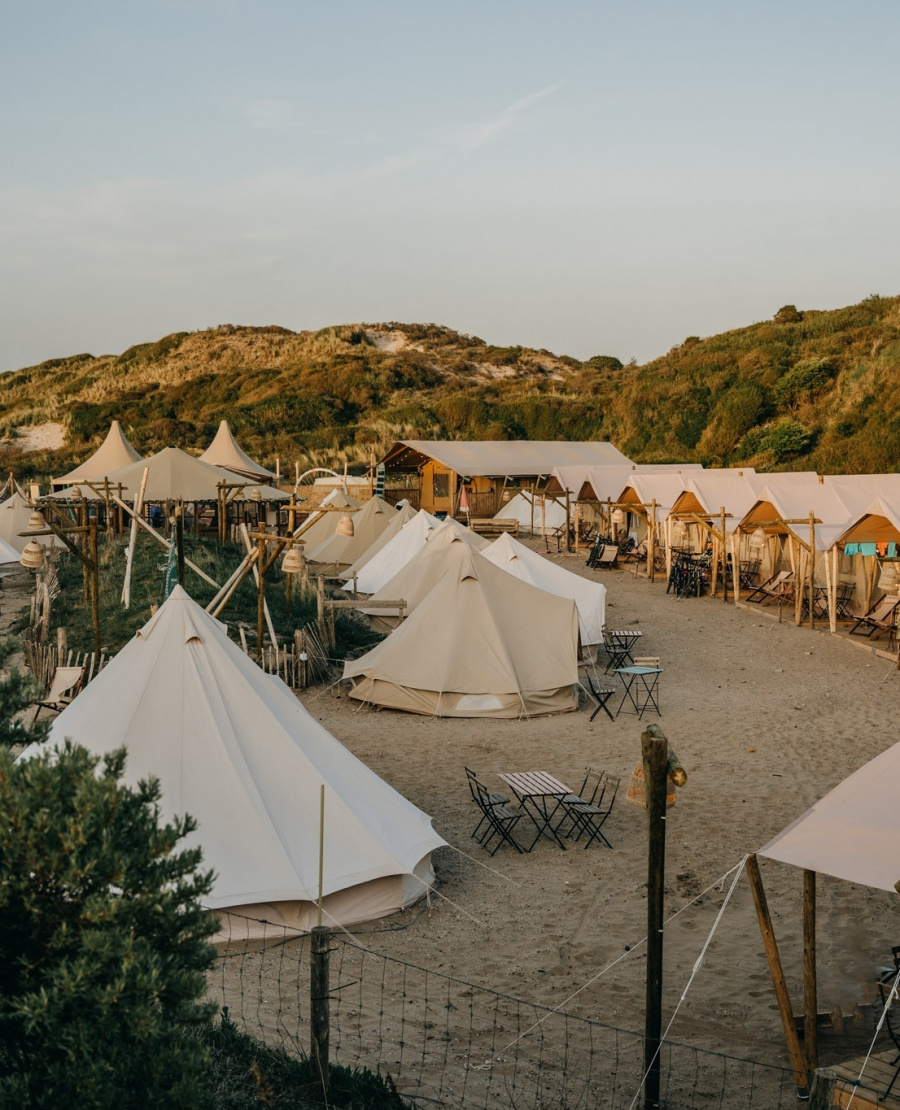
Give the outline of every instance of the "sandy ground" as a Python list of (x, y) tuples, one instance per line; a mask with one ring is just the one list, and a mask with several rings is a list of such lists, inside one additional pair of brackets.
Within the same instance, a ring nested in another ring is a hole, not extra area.
[[(361, 759), (429, 814), (452, 848), (435, 854), (441, 893), (457, 905), (439, 899), (407, 929), (395, 932), (396, 918), (366, 927), (366, 943), (378, 951), (509, 994), (630, 1029), (643, 1028), (643, 949), (569, 999), (577, 990), (646, 934), (646, 814), (625, 802), (625, 789), (639, 757), (642, 725), (632, 713), (588, 720), (594, 704), (585, 700), (577, 713), (521, 721), (437, 720), (360, 707), (337, 688), (304, 695), (306, 707)], [(675, 913), (854, 770), (893, 743), (900, 676), (892, 664), (824, 633), (795, 628), (711, 599), (677, 600), (657, 584), (623, 571), (590, 572), (581, 557), (553, 556), (569, 569), (607, 583), (610, 625), (643, 629), (642, 652), (661, 656), (661, 725), (691, 777), (668, 816), (667, 913)], [(773, 1063), (789, 1063), (746, 878), (741, 880), (670, 1035), (671, 1039)], [(463, 773), (466, 765), (475, 769), (492, 789), (505, 789), (498, 771), (546, 769), (577, 790), (587, 764), (623, 777), (622, 790), (606, 829), (614, 848), (561, 849), (548, 840), (523, 856), (504, 845), (492, 859), (469, 838), (477, 819)], [(890, 945), (900, 943), (896, 897), (819, 876), (819, 1010), (846, 1012), (872, 1000), (874, 967), (890, 961)], [(801, 872), (763, 860), (761, 865), (796, 1012), (802, 1013)], [(666, 929), (665, 1012), (668, 1021), (725, 895), (716, 888)], [(822, 1063), (856, 1054), (872, 1030), (850, 1025), (845, 1035), (821, 1034)]]
[(29, 452), (53, 450), (63, 447), (65, 441), (65, 426), (59, 423), (47, 422), (37, 426), (29, 425), (16, 427), (16, 437), (11, 443), (24, 453)]

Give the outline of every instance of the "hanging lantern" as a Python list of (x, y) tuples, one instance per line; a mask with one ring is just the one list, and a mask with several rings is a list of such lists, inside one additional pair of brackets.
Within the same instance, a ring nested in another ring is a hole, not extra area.
[(343, 515), (340, 519), (335, 530), (335, 534), (346, 537), (354, 537), (354, 525), (350, 515)]
[(44, 556), (43, 547), (32, 539), (24, 548), (19, 560), (22, 566), (30, 570), (38, 570), (44, 565)]
[(682, 521), (677, 519), (673, 521), (671, 531), (672, 541), (682, 541), (686, 538), (687, 530), (685, 523)]
[(616, 508), (613, 512), (611, 518), (612, 523), (618, 526), (626, 523), (627, 517), (625, 511), (620, 508)]
[(36, 531), (45, 530), (47, 526), (46, 520), (41, 512), (36, 509), (30, 516), (28, 524), (29, 530)]
[(763, 527), (759, 527), (751, 534), (749, 542), (750, 546), (754, 548), (762, 548), (766, 547), (767, 537)]
[(246, 494), (246, 498), (251, 501), (260, 502), (262, 499), (262, 495), (259, 487), (250, 487)]
[(291, 547), (287, 551), (282, 562), (282, 571), (286, 574), (292, 575), (302, 573), (305, 560), (299, 547)]
[(889, 594), (896, 594), (900, 585), (900, 577), (896, 564), (892, 563), (887, 563), (882, 565), (881, 574), (877, 583), (878, 588)]

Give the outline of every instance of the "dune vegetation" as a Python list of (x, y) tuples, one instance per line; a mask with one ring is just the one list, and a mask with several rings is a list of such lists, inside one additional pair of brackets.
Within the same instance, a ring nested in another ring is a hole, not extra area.
[[(219, 327), (196, 333), (176, 333), (115, 355), (60, 357), (4, 376), (0, 407), (0, 465), (22, 477), (63, 473), (100, 443), (114, 417), (143, 454), (173, 443), (198, 452), (210, 442), (220, 419), (227, 418), (245, 449), (269, 466), (347, 464), (361, 470), (397, 438), (546, 439), (609, 439), (637, 462), (696, 461), (708, 466), (751, 464), (760, 469), (814, 469), (827, 473), (895, 470), (900, 456), (900, 298), (873, 295), (856, 305), (828, 312), (782, 307), (770, 320), (708, 338), (690, 337), (663, 356), (640, 366), (603, 354), (585, 361), (522, 347), (499, 348), (435, 324), (346, 325), (299, 334), (280, 327)], [(56, 451), (23, 451), (24, 431), (53, 421), (66, 427), (65, 446)]]

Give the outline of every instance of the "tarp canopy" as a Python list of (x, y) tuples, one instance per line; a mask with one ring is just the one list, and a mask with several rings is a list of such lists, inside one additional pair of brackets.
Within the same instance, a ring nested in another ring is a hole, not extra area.
[(82, 481), (92, 481), (101, 480), (113, 472), (143, 458), (132, 446), (126, 438), (118, 420), (114, 420), (104, 441), (97, 451), (84, 462), (62, 477), (53, 480), (53, 485), (62, 487)]
[(341, 573), (339, 577), (351, 583), (350, 589), (355, 575), (359, 574), (364, 566), (372, 559), (399, 534), (404, 525), (416, 517), (416, 512), (408, 501), (404, 500), (396, 505), (396, 512), (385, 529), (366, 549), (347, 570)]
[(738, 527), (742, 519), (756, 501), (769, 476), (757, 475), (752, 468), (707, 470), (694, 474), (685, 475), (684, 488), (671, 506), (671, 514), (679, 517), (689, 513), (712, 521), (714, 526), (719, 521), (720, 511), (723, 507), (726, 513), (725, 528), (726, 534), (732, 534)]
[(315, 547), (306, 546), (305, 556), (312, 562), (348, 566), (366, 551), (390, 525), (397, 512), (395, 508), (378, 496), (373, 496), (355, 513), (351, 515), (353, 526), (353, 536), (341, 535), (336, 532)]
[(358, 659), (345, 664), (344, 677), (355, 680), (350, 696), (365, 702), (434, 716), (515, 718), (576, 709), (578, 619), (574, 602), (542, 591), (499, 569), (468, 545), (457, 542), (450, 545), (454, 556), (442, 577), (410, 617), (376, 647)]
[[(476, 550), (485, 550), (489, 542), (449, 517), (428, 535), (424, 544), (389, 580), (366, 600), (382, 602), (394, 600), (405, 600), (404, 614), (410, 614), (434, 586), (454, 557), (451, 547), (466, 547)], [(373, 618), (373, 624), (380, 628), (391, 627), (399, 615), (399, 610), (390, 608), (367, 609), (364, 604), (361, 610)]]
[[(416, 555), (425, 547), (428, 536), (438, 528), (441, 522), (425, 510), (420, 510), (410, 521), (361, 568), (357, 577), (357, 592), (364, 594), (373, 594), (394, 577)], [(352, 583), (344, 588), (352, 590)]]
[(429, 856), (444, 841), (432, 830), (431, 819), (359, 761), (317, 722), (279, 678), (265, 674), (226, 634), (224, 628), (177, 586), (158, 612), (53, 723), (49, 741), (57, 743), (68, 737), (101, 756), (123, 745), (127, 748), (126, 781), (133, 784), (150, 775), (161, 781), (163, 819), (189, 812), (200, 825), (189, 841), (203, 846), (203, 864), (217, 874), (208, 905), (303, 928), (315, 923), (314, 902), (318, 894), (319, 786), (325, 785), (324, 882), (326, 921), (346, 923), (381, 916), (419, 898), (432, 880)]
[(630, 460), (609, 442), (525, 441), (413, 441), (396, 442), (382, 461), (388, 470), (418, 468), (433, 459), (463, 477), (485, 476), (514, 477), (549, 475), (554, 467), (577, 464), (586, 465), (630, 464)]
[(578, 612), (580, 636), (582, 646), (599, 644), (603, 642), (602, 630), (605, 623), (606, 598), (607, 590), (604, 584), (583, 578), (536, 553), (507, 534), (503, 534), (484, 550), (483, 556), (502, 569), (537, 588), (574, 601)]
[(202, 461), (233, 472), (237, 475), (250, 478), (258, 482), (268, 482), (276, 479), (276, 474), (265, 469), (248, 456), (239, 445), (230, 429), (227, 421), (223, 419), (212, 442), (200, 457)]
[(836, 542), (843, 544), (850, 543), (900, 543), (900, 498), (893, 500), (885, 497), (875, 499), (867, 508), (838, 538)]
[(900, 746), (899, 742), (856, 771), (759, 850), (759, 855), (856, 883), (896, 893), (900, 882), (900, 806), (897, 801), (900, 790)]

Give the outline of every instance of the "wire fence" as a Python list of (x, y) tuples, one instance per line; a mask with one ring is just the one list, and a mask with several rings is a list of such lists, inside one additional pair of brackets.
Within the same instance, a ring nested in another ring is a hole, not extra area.
[[(480, 1110), (508, 1107), (514, 1110), (624, 1110), (642, 1106), (644, 1043), (640, 1034), (525, 1001), (369, 950), (349, 936), (334, 932), (330, 952), (330, 1035), (332, 1063), (390, 1074), (401, 1094), (414, 1106)], [(230, 1019), (264, 1043), (306, 1056), (310, 1038), (310, 936), (254, 920), (255, 941), (231, 941), (222, 951), (209, 983), (209, 997), (228, 1009)], [(660, 1055), (662, 1105), (669, 1110), (761, 1108), (778, 1110), (796, 1105), (796, 1087), (790, 1070), (667, 1041)]]

